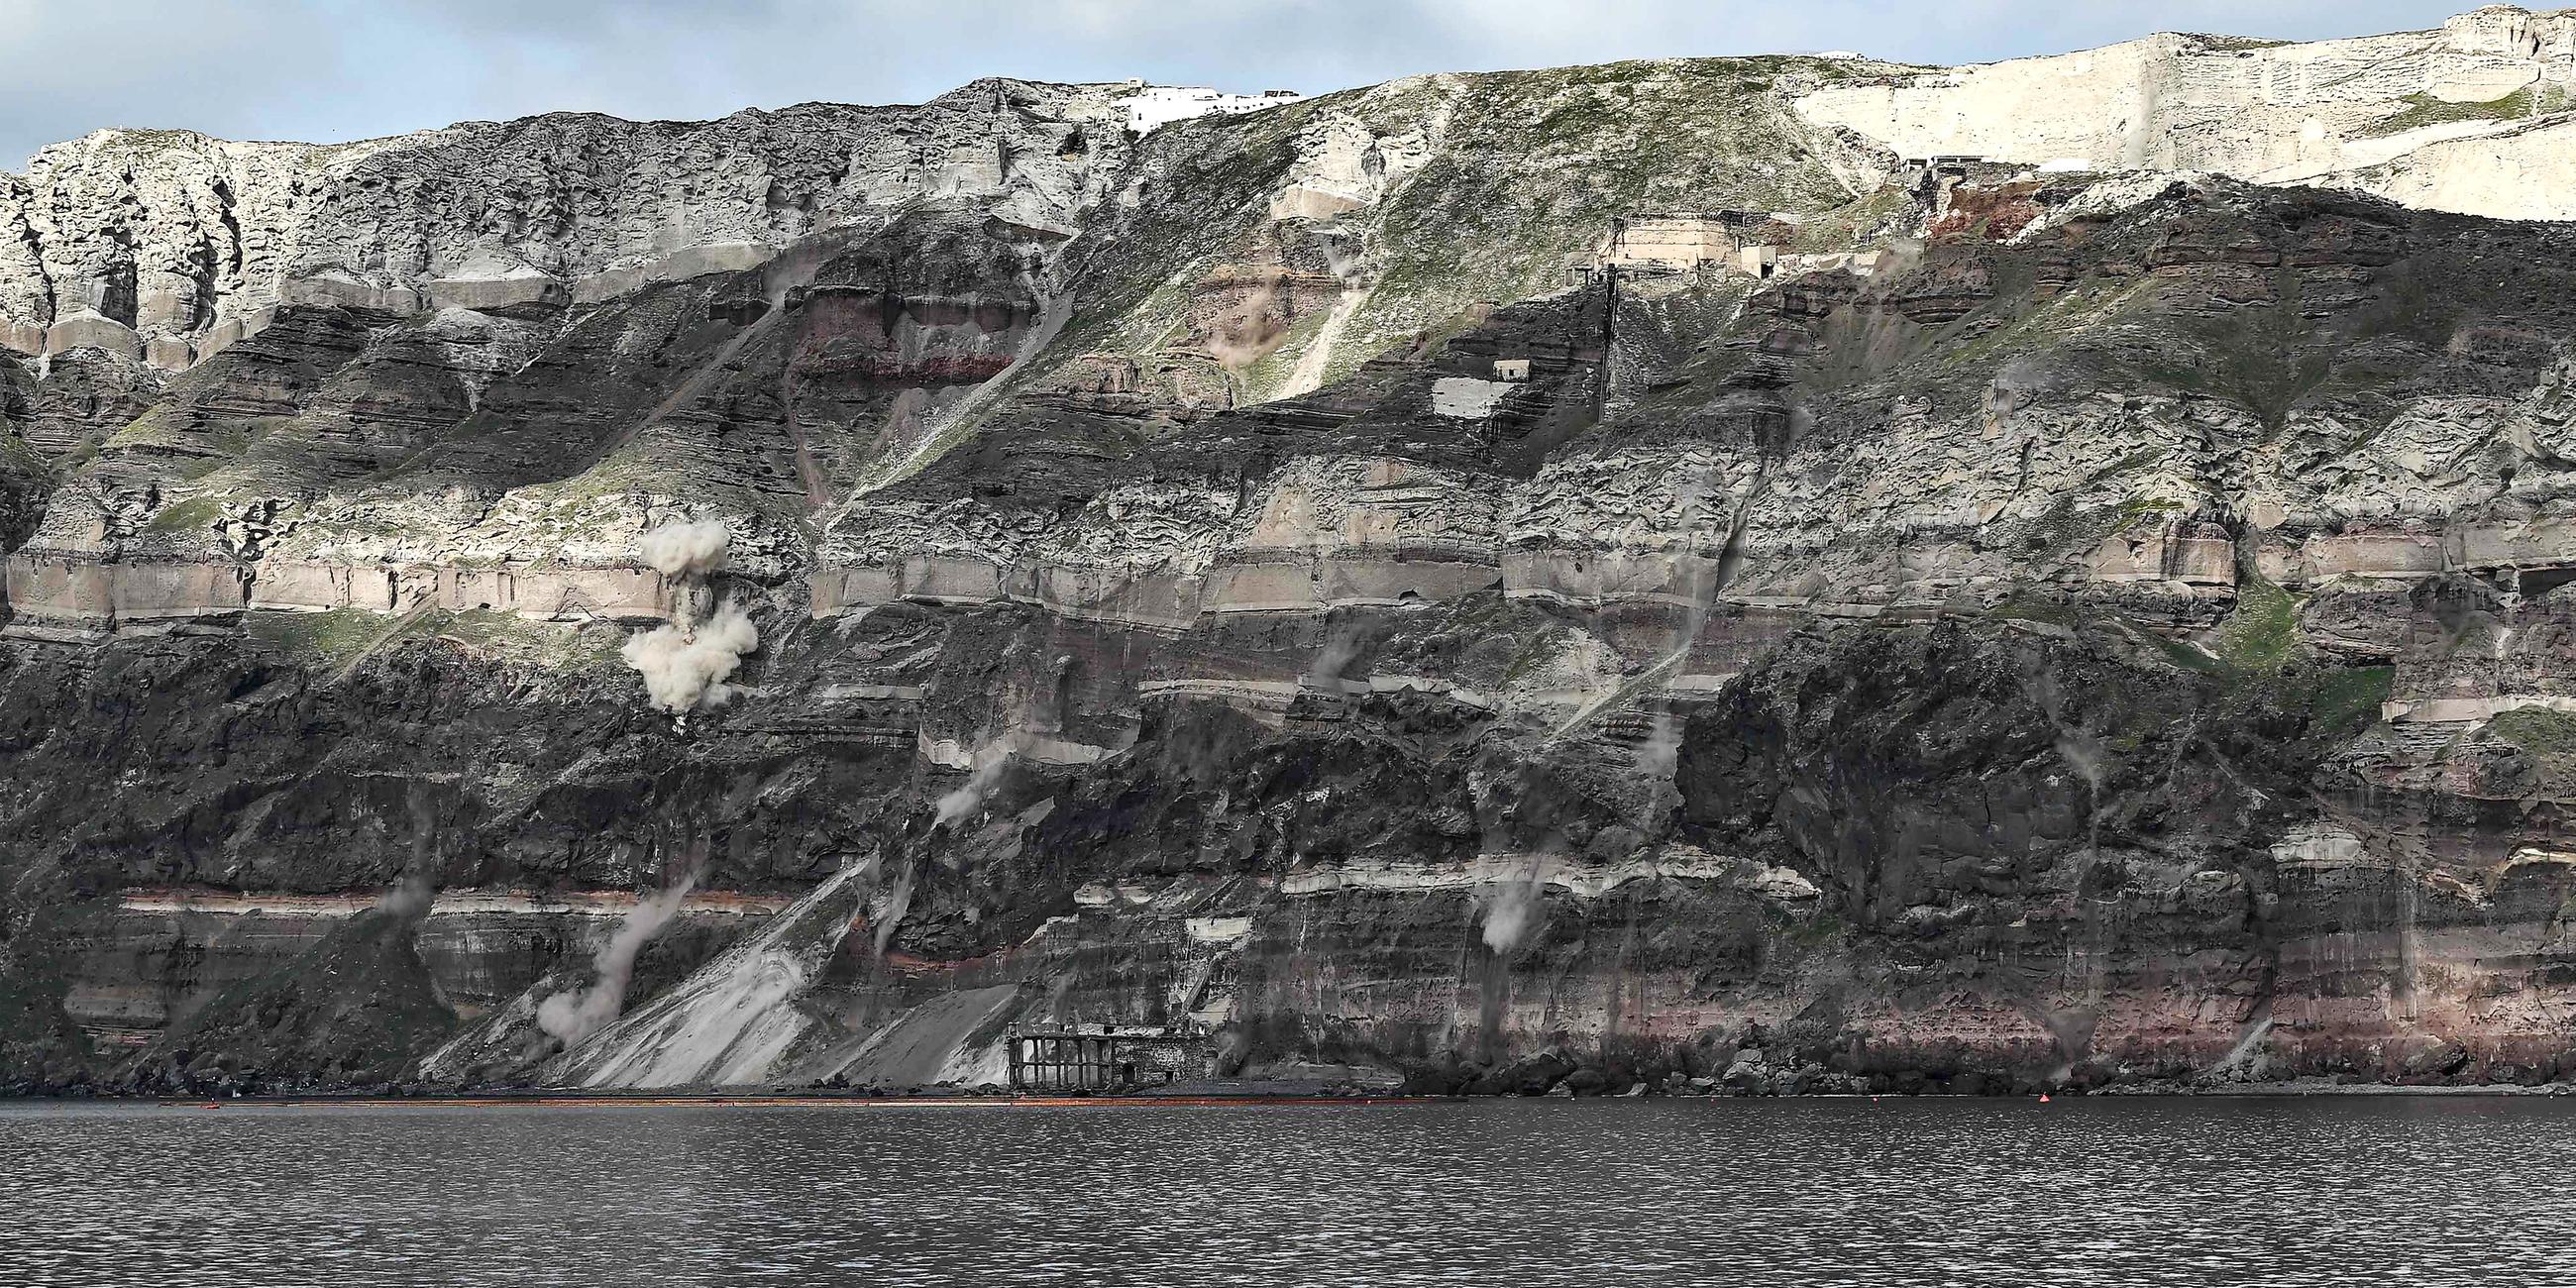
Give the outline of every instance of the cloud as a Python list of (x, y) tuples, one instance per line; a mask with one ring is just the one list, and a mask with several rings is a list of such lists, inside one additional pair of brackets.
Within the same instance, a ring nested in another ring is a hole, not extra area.
[(123, 0), (112, 4), (0, 1), (0, 166), (13, 167), (40, 146), (109, 125), (196, 129), (223, 137), (336, 141), (551, 110), (593, 110), (644, 118), (702, 118), (802, 101), (916, 102), (984, 75), (1075, 81), (1149, 80), (1316, 92), (1427, 72), (1549, 66), (1637, 57), (1756, 53), (1841, 48), (1921, 62), (1973, 61), (2086, 47), (2171, 28), (2302, 39), (2434, 26), (2468, 0), (2176, 0), (2069, 5), (2055, 0), (1960, 0), (1934, 7), (1903, 0), (1284, 0), (949, 0), (749, 0), (715, 9), (685, 0), (194, 0)]

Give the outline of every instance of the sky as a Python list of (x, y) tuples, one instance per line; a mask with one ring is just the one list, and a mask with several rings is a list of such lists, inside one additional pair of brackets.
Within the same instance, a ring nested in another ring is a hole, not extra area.
[(2168, 29), (2303, 40), (2430, 27), (2476, 0), (1939, 0), (1085, 0), (459, 0), (0, 0), (0, 169), (16, 170), (40, 146), (108, 126), (194, 129), (222, 137), (333, 142), (553, 110), (593, 110), (640, 118), (702, 118), (805, 101), (915, 103), (983, 75), (1076, 82), (1126, 80), (1320, 92), (1420, 73), (1552, 66), (1629, 58), (1847, 50), (1913, 62), (1961, 63), (2083, 48)]

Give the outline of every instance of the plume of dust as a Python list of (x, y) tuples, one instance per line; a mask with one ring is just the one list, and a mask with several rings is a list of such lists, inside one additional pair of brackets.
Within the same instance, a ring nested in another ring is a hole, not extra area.
[(2052, 374), (2045, 364), (2026, 354), (2012, 359), (1996, 374), (1983, 395), (1982, 409), (1986, 430), (1990, 437), (2002, 435), (2007, 420), (2051, 391)]
[(630, 909), (606, 943), (593, 956), (594, 981), (584, 988), (550, 995), (538, 1006), (537, 1022), (542, 1031), (569, 1046), (614, 1021), (621, 1012), (637, 954), (655, 938), (676, 913), (698, 879), (695, 871), (679, 882), (643, 900)]
[(2047, 719), (2062, 730), (2065, 726), (2063, 715), (2064, 696), (2053, 670), (2034, 658), (2024, 658), (2025, 690)]
[(1017, 736), (1005, 735), (990, 740), (977, 749), (972, 758), (972, 770), (964, 783), (942, 796), (937, 803), (933, 831), (945, 828), (977, 812), (986, 797), (999, 782), (1019, 744)]
[(882, 958), (890, 941), (909, 908), (917, 873), (917, 865), (907, 867), (895, 886), (885, 892), (880, 902), (871, 910), (873, 949), (876, 955)]
[(425, 915), (433, 902), (435, 893), (426, 870), (416, 868), (405, 873), (378, 901), (375, 909), (399, 920), (409, 921)]
[(1526, 877), (1508, 884), (1485, 904), (1481, 938), (1495, 955), (1507, 955), (1522, 942), (1534, 925), (1540, 913), (1540, 867), (1534, 862)]
[(1717, 529), (1720, 567), (1693, 568), (1689, 588), (1690, 604), (1671, 656), (1678, 663), (1686, 660), (1708, 618), (1721, 585), (1725, 550), (1731, 538), (1731, 518), (1717, 504), (1726, 497), (1713, 463), (1684, 478), (1676, 490), (1683, 551), (1701, 549), (1701, 530), (1722, 520), (1726, 525)]
[(1321, 243), (1329, 271), (1341, 284), (1345, 290), (1358, 289), (1366, 282), (1366, 268), (1359, 255), (1345, 246), (1340, 238), (1325, 238)]
[[(1712, 464), (1681, 477), (1675, 492), (1683, 550), (1697, 549), (1702, 526), (1720, 516), (1716, 503), (1725, 495), (1716, 475), (1716, 466)], [(1686, 670), (1692, 652), (1712, 610), (1717, 593), (1722, 589), (1720, 569), (1695, 567), (1690, 575), (1689, 607), (1677, 631), (1666, 661), (1677, 672)], [(1660, 788), (1669, 785), (1676, 771), (1681, 734), (1680, 724), (1667, 704), (1654, 712), (1648, 739), (1639, 752), (1640, 769)]]
[(2106, 781), (2112, 764), (2106, 745), (2098, 736), (2081, 727), (2061, 728), (2056, 749), (2087, 783), (2097, 798)]
[(2262, 1047), (2272, 1032), (2274, 1019), (2267, 1009), (2250, 1025), (2226, 1055), (2211, 1068), (2211, 1072), (2239, 1072), (2251, 1075), (2257, 1073), (2262, 1062)]
[(758, 648), (759, 636), (746, 611), (728, 598), (703, 624), (690, 624), (681, 612), (671, 622), (628, 638), (620, 651), (628, 664), (643, 675), (652, 706), (680, 716), (701, 705), (717, 707), (733, 695), (727, 683), (744, 656)]
[(929, 395), (919, 386), (908, 386), (897, 396), (888, 411), (882, 440), (902, 450), (909, 450), (923, 440), (924, 411), (930, 404)]
[(1239, 1073), (1251, 1055), (1251, 1042), (1248, 1034), (1239, 1028), (1228, 1028), (1219, 1033), (1212, 1044), (1214, 1067), (1219, 1076), (1229, 1077)]
[(716, 520), (669, 521), (644, 533), (638, 540), (638, 552), (647, 564), (669, 577), (704, 577), (723, 568), (728, 554), (730, 535), (724, 524)]
[(1681, 732), (1679, 723), (1669, 709), (1657, 710), (1653, 717), (1648, 738), (1640, 750), (1639, 761), (1641, 768), (1649, 779), (1657, 783), (1669, 783), (1676, 773)]
[(376, 906), (378, 910), (398, 919), (408, 921), (425, 915), (434, 900), (431, 872), (434, 862), (434, 840), (436, 832), (436, 818), (431, 806), (427, 784), (415, 778), (409, 785), (406, 802), (412, 827), (410, 860), (396, 884), (385, 893)]
[(1271, 313), (1272, 306), (1277, 300), (1281, 278), (1275, 273), (1265, 278), (1257, 289), (1215, 324), (1207, 341), (1208, 350), (1225, 367), (1237, 371), (1248, 367), (1275, 349), (1288, 330), (1285, 321)]
[(1359, 651), (1360, 635), (1355, 628), (1345, 625), (1334, 632), (1319, 652), (1306, 675), (1308, 681), (1320, 684), (1338, 680)]
[(1500, 890), (1480, 901), (1481, 933), (1489, 954), (1481, 965), (1478, 1002), (1480, 1058), (1490, 1063), (1500, 1058), (1505, 1047), (1504, 1034), (1510, 1016), (1511, 972), (1506, 958), (1526, 938), (1542, 911), (1539, 899), (1540, 867), (1535, 860), (1526, 878), (1505, 883)]
[(679, 718), (699, 706), (719, 706), (733, 695), (726, 683), (744, 656), (758, 647), (758, 633), (745, 610), (728, 599), (704, 622), (696, 620), (704, 579), (723, 567), (729, 550), (729, 530), (716, 520), (664, 522), (640, 536), (637, 550), (645, 562), (667, 576), (687, 582), (675, 596), (671, 619), (664, 625), (629, 637), (620, 650), (626, 662), (643, 676), (652, 705)]
[(2067, 691), (2054, 669), (2035, 657), (2024, 657), (2025, 692), (2058, 734), (2054, 749), (2088, 785), (2096, 798), (2095, 809), (2098, 821), (2100, 792), (2119, 763), (2106, 742), (2083, 722), (2070, 718)]

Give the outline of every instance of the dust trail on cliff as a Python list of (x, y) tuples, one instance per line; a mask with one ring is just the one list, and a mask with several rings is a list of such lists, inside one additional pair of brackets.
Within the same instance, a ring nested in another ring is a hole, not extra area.
[(614, 1021), (621, 1013), (637, 954), (660, 933), (676, 914), (699, 878), (697, 864), (679, 881), (636, 903), (593, 957), (594, 981), (583, 988), (549, 995), (537, 1008), (536, 1019), (540, 1030), (569, 1046)]
[(1541, 864), (1534, 859), (1526, 876), (1506, 884), (1485, 902), (1482, 913), (1482, 939), (1497, 956), (1506, 956), (1519, 946), (1540, 916)]
[(2118, 767), (2105, 742), (2086, 725), (2071, 721), (2066, 714), (2063, 691), (2053, 670), (2032, 659), (2026, 665), (2027, 691), (2056, 732), (2055, 750), (2088, 786), (2088, 857), (2098, 857), (2100, 824), (2104, 811), (2101, 795), (2112, 772)]
[(1223, 367), (1236, 371), (1244, 370), (1276, 348), (1289, 330), (1286, 320), (1273, 315), (1271, 308), (1277, 301), (1285, 275), (1275, 272), (1266, 276), (1255, 290), (1214, 324), (1204, 345)]
[[(2070, 718), (2064, 692), (2054, 669), (2035, 655), (2024, 655), (2027, 692), (2055, 731), (2054, 750), (2086, 785), (2087, 831), (2084, 858), (2088, 866), (2099, 864), (2105, 787), (2118, 765), (2104, 741), (2084, 723)], [(2098, 899), (2081, 897), (2080, 905), (2084, 942), (2079, 946), (2071, 936), (2067, 945), (2067, 973), (2081, 972), (2084, 1004), (2097, 1012), (2108, 994), (2108, 964), (2113, 928), (2107, 924)], [(2083, 1028), (2088, 1044), (2094, 1016), (2088, 1011)], [(2070, 1048), (2069, 1067), (2084, 1057)]]
[(1492, 948), (1489, 937), (1472, 941), (1487, 945), (1478, 962), (1478, 996), (1477, 1041), (1480, 1058), (1491, 1063), (1502, 1049), (1510, 998), (1510, 974), (1506, 958)]
[(1375, 290), (1359, 253), (1346, 249), (1338, 238), (1326, 237), (1321, 240), (1330, 271), (1343, 288), (1324, 322), (1309, 341), (1287, 381), (1275, 393), (1278, 398), (1294, 397), (1313, 392), (1322, 386), (1333, 354), (1348, 323)]
[(1304, 676), (1311, 683), (1322, 684), (1340, 680), (1344, 671), (1360, 651), (1360, 633), (1347, 624), (1333, 631)]
[(743, 608), (727, 599), (704, 624), (688, 623), (683, 612), (675, 612), (674, 621), (630, 637), (620, 650), (626, 662), (643, 676), (651, 704), (678, 717), (700, 706), (715, 707), (730, 699), (734, 691), (727, 683), (744, 656), (758, 647), (758, 633)]
[(2267, 1000), (2247, 1024), (2244, 1032), (2226, 1054), (2207, 1071), (2213, 1074), (2243, 1074), (2249, 1078), (2261, 1076), (2265, 1056), (2262, 1049), (2273, 1030), (2274, 1020)]
[(729, 553), (730, 533), (724, 524), (714, 520), (678, 520), (664, 523), (644, 533), (638, 540), (637, 551), (649, 566), (669, 577), (702, 577), (722, 569)]
[(965, 782), (941, 796), (937, 803), (933, 831), (945, 828), (977, 812), (990, 792), (998, 785), (1021, 741), (1016, 735), (1002, 735), (986, 742), (970, 756), (971, 770)]
[(376, 905), (376, 910), (399, 919), (408, 920), (427, 914), (435, 895), (426, 872), (406, 872), (394, 886), (390, 887)]
[[(1652, 782), (1655, 806), (1667, 808), (1679, 801), (1673, 783), (1681, 737), (1680, 725), (1667, 698), (1653, 713), (1647, 738), (1639, 753), (1639, 766)], [(1717, 566), (1693, 569), (1689, 576), (1689, 605), (1665, 659), (1656, 665), (1677, 676), (1685, 671), (1690, 654), (1710, 614), (1725, 571), (1724, 547)], [(1686, 477), (1675, 494), (1680, 507), (1679, 524), (1686, 554), (1697, 543), (1697, 533), (1709, 518), (1711, 497), (1719, 491), (1714, 460)], [(1729, 543), (1734, 539), (1730, 524)]]
[(1526, 941), (1545, 915), (1541, 898), (1544, 857), (1534, 857), (1526, 874), (1484, 894), (1475, 904), (1475, 914), (1480, 924), (1480, 940), (1484, 947), (1479, 982), (1479, 1044), (1482, 1057), (1491, 1061), (1500, 1049), (1511, 995), (1509, 958)]
[(1646, 741), (1641, 745), (1638, 759), (1641, 769), (1659, 789), (1657, 795), (1664, 795), (1661, 789), (1668, 788), (1677, 769), (1680, 740), (1680, 724), (1668, 703), (1654, 713)]
[[(1637, 915), (1635, 902), (1624, 900), (1625, 906), (1621, 933), (1611, 970), (1608, 974), (1606, 1003), (1601, 1041), (1601, 1051), (1606, 1068), (1623, 1029), (1628, 1025), (1628, 1014), (1632, 999), (1642, 1022), (1645, 1002), (1644, 981), (1638, 981), (1632, 996), (1627, 977), (1630, 959), (1637, 933)], [(1589, 938), (1589, 920), (1597, 910), (1587, 903), (1583, 909)]]
[(784, 306), (790, 293), (808, 286), (824, 264), (857, 233), (852, 229), (833, 229), (808, 236), (780, 249), (760, 270), (765, 308), (748, 325), (742, 326), (691, 369), (681, 381), (641, 419), (626, 428), (597, 462), (605, 462), (625, 452), (635, 441), (699, 395), (709, 380), (730, 369), (736, 356), (755, 338), (777, 323), (788, 311)]
[(881, 959), (901, 921), (908, 912), (913, 893), (918, 868), (916, 864), (908, 866), (893, 887), (882, 892), (881, 899), (869, 910), (872, 927), (872, 948), (875, 956)]
[(738, 938), (718, 956), (558, 1057), (542, 1075), (571, 1085), (638, 1087), (756, 1082), (766, 1078), (798, 1040), (809, 1033), (818, 1017), (800, 1005), (858, 921), (856, 900), (859, 883), (876, 868), (872, 861), (841, 868), (782, 912)]
[[(1693, 566), (1685, 560), (1698, 548), (1697, 533), (1713, 510), (1709, 499), (1721, 491), (1716, 480), (1717, 465), (1710, 459), (1676, 488), (1678, 545), (1674, 572), (1687, 585), (1684, 617), (1663, 655), (1580, 708), (1548, 733), (1542, 745), (1552, 747), (1584, 729), (1603, 713), (1623, 706), (1686, 673), (1690, 654), (1720, 592), (1732, 577), (1732, 567), (1752, 500), (1764, 486), (1761, 478), (1730, 514), (1726, 537), (1714, 566)], [(1677, 761), (1681, 732), (1667, 702), (1650, 716), (1648, 735), (1637, 754), (1641, 772), (1665, 780), (1657, 795), (1670, 791), (1669, 777)]]
[(377, 903), (377, 911), (407, 921), (425, 916), (436, 898), (432, 872), (435, 862), (436, 815), (430, 805), (428, 785), (416, 778), (408, 785), (406, 805), (411, 824), (410, 858), (397, 881)]
[(1503, 1031), (1508, 1013), (1510, 994), (1509, 974), (1498, 959), (1489, 958), (1479, 984), (1478, 1046), (1480, 1058), (1491, 1063), (1502, 1049)]
[(667, 522), (642, 534), (637, 543), (638, 554), (648, 565), (677, 582), (668, 623), (629, 637), (620, 650), (625, 662), (643, 676), (651, 705), (680, 718), (699, 706), (718, 707), (734, 693), (727, 683), (744, 656), (758, 648), (759, 636), (745, 608), (727, 599), (702, 623), (697, 616), (706, 579), (723, 568), (729, 554), (730, 534), (723, 523), (713, 520)]

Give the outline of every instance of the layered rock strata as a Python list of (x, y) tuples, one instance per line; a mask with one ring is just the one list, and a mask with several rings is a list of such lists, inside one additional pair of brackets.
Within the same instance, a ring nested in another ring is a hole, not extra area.
[[(1217, 1076), (1484, 1092), (2181, 1086), (2310, 1075), (2440, 1083), (2568, 1078), (2566, 758), (2576, 752), (2576, 329), (2569, 230), (2203, 173), (1923, 166), (1818, 117), (1822, 104), (1937, 90), (1884, 63), (1781, 58), (1424, 78), (1000, 160), (952, 183), (844, 174), (758, 258), (576, 290), (397, 298), (456, 276), (278, 297), (262, 325), (173, 375), (107, 346), (5, 360), (9, 615), (0, 649), (0, 1077), (51, 1086), (973, 1085), (1002, 1079), (1012, 1025), (1078, 1023), (1176, 1036)], [(2156, 42), (2175, 59), (2244, 52), (2264, 85), (2355, 59), (2437, 79), (2550, 67), (2556, 19), (2479, 12), (2439, 32), (2298, 53)], [(650, 708), (618, 646), (687, 598), (745, 605), (759, 629), (727, 703), (677, 721)], [(1620, 219), (1679, 211), (1777, 239), (1771, 272), (1605, 259)], [(1016, 140), (1084, 119), (1085, 88), (983, 86), (898, 118), (936, 137), (969, 117)], [(725, 566), (679, 585), (639, 557), (639, 536), (680, 518), (723, 527)], [(2143, 125), (2160, 161), (2244, 168), (2179, 97)]]

